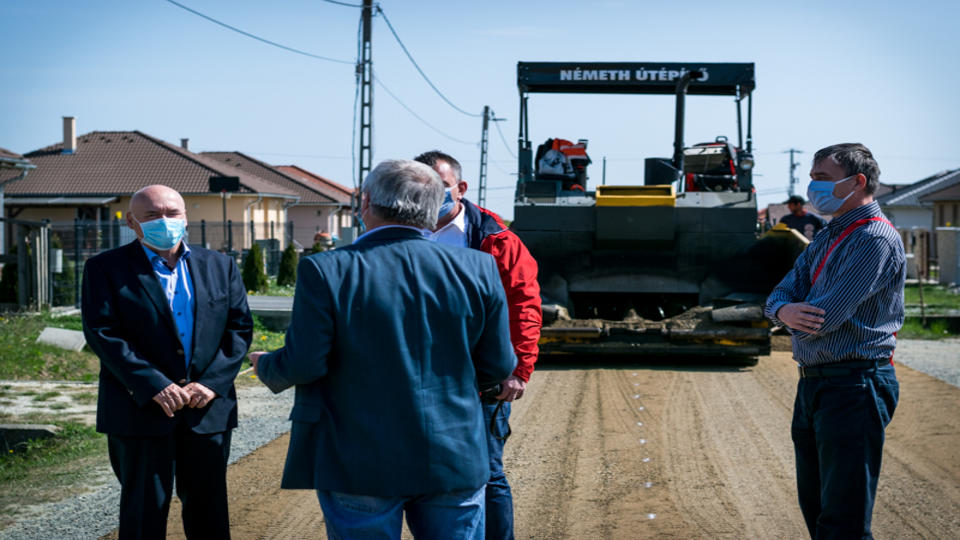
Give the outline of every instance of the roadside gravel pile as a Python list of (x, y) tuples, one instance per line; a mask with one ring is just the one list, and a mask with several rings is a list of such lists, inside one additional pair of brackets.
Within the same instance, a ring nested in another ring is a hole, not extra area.
[[(97, 538), (117, 528), (120, 488), (108, 465), (103, 470), (93, 471), (90, 477), (95, 478), (88, 492), (62, 501), (34, 506), (24, 510), (25, 517), (13, 525), (0, 532), (0, 539), (46, 540), (53, 538)], [(292, 407), (294, 394), (292, 390), (275, 395), (263, 386), (238, 387), (239, 427), (233, 431), (230, 464), (238, 460), (290, 430), (288, 416)]]
[(937, 340), (898, 340), (897, 346), (894, 356), (895, 363), (900, 363), (927, 374), (955, 386), (960, 387), (960, 338)]

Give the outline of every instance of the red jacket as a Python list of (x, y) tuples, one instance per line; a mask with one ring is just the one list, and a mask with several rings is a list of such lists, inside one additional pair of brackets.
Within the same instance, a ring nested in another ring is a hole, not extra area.
[(525, 382), (529, 381), (539, 352), (538, 344), (542, 323), (540, 289), (537, 280), (538, 265), (517, 235), (508, 229), (499, 216), (462, 198), (462, 203), (465, 214), (465, 231), (468, 247), (489, 253), (495, 258), (506, 294), (510, 323), (510, 337), (518, 362), (513, 374)]

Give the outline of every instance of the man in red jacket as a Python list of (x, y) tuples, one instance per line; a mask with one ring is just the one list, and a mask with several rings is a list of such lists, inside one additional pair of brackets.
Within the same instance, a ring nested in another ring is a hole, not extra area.
[(508, 422), (511, 402), (522, 397), (538, 356), (538, 343), (542, 323), (541, 302), (537, 280), (537, 264), (519, 238), (507, 228), (499, 216), (466, 200), (464, 196), (468, 186), (462, 179), (460, 163), (450, 155), (437, 151), (429, 151), (414, 159), (430, 166), (439, 174), (446, 187), (446, 192), (433, 238), (437, 242), (480, 250), (491, 254), (496, 261), (506, 295), (510, 322), (510, 337), (518, 362), (515, 371), (499, 387), (499, 392), (483, 398), (483, 407), (488, 430), (487, 437), (491, 474), (486, 493), (486, 539), (513, 539), (513, 508), (510, 487), (503, 472), (502, 457), (503, 447), (509, 431)]

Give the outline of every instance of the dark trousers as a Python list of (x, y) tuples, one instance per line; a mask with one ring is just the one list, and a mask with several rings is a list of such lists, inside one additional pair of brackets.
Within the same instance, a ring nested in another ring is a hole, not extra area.
[(486, 435), (490, 467), (490, 476), (486, 488), (486, 513), (485, 536), (486, 540), (510, 540), (514, 539), (513, 526), (513, 507), (511, 490), (503, 469), (502, 457), (505, 440), (497, 440), (506, 436), (508, 429), (508, 422), (512, 403), (504, 402), (500, 410), (496, 415), (493, 433), (490, 429), (491, 422), (497, 407), (497, 402), (491, 403), (484, 402), (482, 406), (485, 420), (484, 428)]
[(112, 467), (121, 485), (119, 539), (162, 539), (166, 537), (166, 528), (174, 478), (176, 476), (176, 492), (182, 503), (182, 517), (185, 534), (188, 538), (229, 539), (229, 523), (227, 501), (226, 470), (232, 431), (210, 434), (195, 434), (182, 423), (172, 434), (158, 437), (127, 437), (108, 435), (108, 448)]
[(791, 431), (795, 450), (799, 502), (810, 536), (815, 539), (852, 538), (871, 538), (871, 520), (880, 469), (885, 428), (891, 420), (898, 401), (899, 389), (893, 366), (886, 364), (878, 368), (840, 377), (801, 378), (798, 385)]

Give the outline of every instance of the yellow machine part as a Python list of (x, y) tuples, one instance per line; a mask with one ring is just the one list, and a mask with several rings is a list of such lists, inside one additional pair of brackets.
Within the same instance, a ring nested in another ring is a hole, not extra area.
[(628, 186), (601, 185), (596, 187), (596, 207), (638, 207), (661, 206), (674, 207), (676, 203), (676, 193), (673, 184), (668, 185)]
[(810, 241), (802, 234), (795, 230), (790, 228), (784, 223), (778, 223), (762, 235), (761, 238), (770, 238), (794, 242), (798, 242), (805, 247)]

